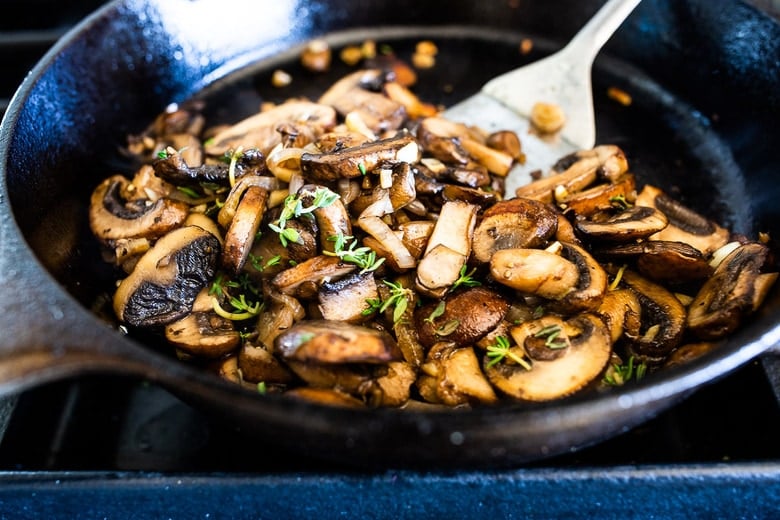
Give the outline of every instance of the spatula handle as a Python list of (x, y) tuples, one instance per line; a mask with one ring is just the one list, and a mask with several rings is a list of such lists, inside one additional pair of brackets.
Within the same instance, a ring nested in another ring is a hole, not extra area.
[(592, 63), (599, 51), (642, 0), (608, 0), (592, 18), (587, 22), (567, 45), (566, 49), (577, 49), (583, 59), (587, 59), (587, 63)]

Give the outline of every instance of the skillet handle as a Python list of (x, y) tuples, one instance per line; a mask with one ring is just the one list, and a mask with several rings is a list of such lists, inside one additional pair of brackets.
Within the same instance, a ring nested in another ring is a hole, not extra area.
[(9, 251), (9, 243), (12, 239), (0, 245), (0, 359), (0, 395), (11, 394), (52, 381), (90, 373), (111, 373), (136, 376), (154, 381), (171, 383), (182, 376), (169, 359), (148, 349), (136, 345), (83, 308), (45, 273), (36, 261), (17, 249)]

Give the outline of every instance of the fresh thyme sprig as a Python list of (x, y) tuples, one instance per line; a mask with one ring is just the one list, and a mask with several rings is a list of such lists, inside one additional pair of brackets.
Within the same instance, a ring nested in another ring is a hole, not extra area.
[(560, 349), (564, 348), (568, 345), (564, 339), (559, 337), (562, 331), (562, 327), (556, 324), (552, 324), (544, 327), (533, 335), (535, 336), (533, 337), (545, 339), (545, 346), (551, 349)]
[[(258, 315), (263, 309), (263, 302), (259, 301), (253, 302), (248, 301), (245, 293), (250, 293), (258, 297), (260, 292), (254, 285), (248, 276), (241, 276), (236, 280), (224, 279), (223, 275), (219, 274), (213, 282), (208, 293), (211, 297), (212, 307), (217, 314), (227, 319), (238, 321), (249, 319)], [(226, 299), (233, 309), (225, 309), (220, 302), (220, 299)], [(244, 291), (237, 296), (233, 296), (228, 289), (237, 289)]]
[(248, 259), (252, 266), (256, 271), (262, 272), (266, 269), (273, 266), (281, 264), (281, 255), (277, 255), (264, 262), (263, 256), (257, 256), (249, 252)]
[(466, 287), (473, 287), (480, 286), (482, 283), (472, 277), (476, 271), (476, 267), (467, 273), (467, 267), (464, 263), (459, 272), (459, 277), (452, 285), (450, 290), (453, 291), (461, 286)]
[(439, 317), (443, 314), (446, 308), (446, 303), (442, 299), (434, 309), (429, 315), (429, 316), (424, 319), (424, 322), (430, 323), (432, 325), (434, 324), (434, 320)]
[(635, 365), (635, 360), (634, 356), (630, 356), (628, 360), (625, 364), (612, 364), (603, 378), (603, 382), (611, 386), (621, 386), (631, 379), (632, 377), (637, 381), (641, 380), (646, 373), (647, 365), (643, 362)]
[(609, 198), (609, 202), (615, 209), (625, 210), (630, 208), (634, 206), (627, 200), (623, 194), (613, 196)]
[(406, 288), (399, 282), (395, 283), (387, 280), (383, 280), (384, 284), (390, 287), (390, 296), (385, 300), (377, 299), (373, 298), (366, 300), (368, 307), (362, 311), (363, 315), (367, 316), (377, 312), (382, 313), (392, 306), (393, 308), (393, 322), (397, 323), (402, 319), (403, 315), (408, 308), (409, 302), (413, 295), (413, 293), (410, 289)]
[(533, 369), (529, 362), (522, 357), (512, 352), (510, 343), (508, 338), (504, 336), (498, 336), (496, 339), (496, 344), (487, 346), (487, 356), (490, 360), (487, 365), (488, 369), (508, 358), (520, 365), (527, 370)]
[[(338, 234), (328, 237), (328, 241), (335, 242), (334, 251), (323, 251), (323, 254), (330, 256), (335, 256), (344, 262), (351, 263), (361, 268), (361, 274), (374, 271), (382, 265), (386, 258), (377, 258), (376, 252), (367, 246), (357, 247), (358, 242), (353, 236), (345, 235), (340, 232)], [(351, 243), (347, 247), (347, 242), (351, 240)]]
[(319, 187), (315, 191), (311, 205), (305, 207), (301, 198), (295, 194), (290, 194), (285, 198), (279, 218), (268, 226), (279, 235), (281, 243), (285, 247), (291, 242), (295, 243), (300, 241), (300, 236), (296, 229), (286, 227), (288, 220), (300, 217), (304, 215), (309, 215), (319, 208), (324, 208), (333, 204), (340, 196), (327, 188)]

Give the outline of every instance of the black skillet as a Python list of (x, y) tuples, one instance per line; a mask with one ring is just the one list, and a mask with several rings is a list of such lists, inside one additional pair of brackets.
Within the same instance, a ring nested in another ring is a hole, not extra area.
[[(125, 337), (102, 312), (114, 275), (102, 261), (87, 226), (86, 208), (90, 191), (105, 175), (130, 168), (117, 151), (128, 133), (138, 132), (169, 103), (204, 96), (213, 119), (237, 119), (266, 99), (277, 100), (290, 95), (315, 95), (349, 69), (338, 63), (328, 75), (315, 76), (300, 69), (295, 60), (303, 42), (325, 35), (335, 47), (372, 38), (407, 58), (415, 42), (427, 37), (440, 47), (436, 68), (421, 72), (417, 90), (426, 101), (449, 104), (472, 94), (490, 77), (542, 56), (566, 42), (596, 9), (599, 2), (577, 0), (534, 2), (526, 0), (471, 1), (353, 0), (342, 2), (319, 0), (123, 0), (111, 4), (85, 21), (53, 48), (27, 78), (7, 110), (0, 141), (0, 390), (7, 394), (58, 379), (100, 372), (148, 379), (261, 440), (312, 455), (367, 466), (474, 467), (507, 466), (583, 447), (627, 430), (772, 347), (780, 338), (780, 292), (775, 289), (754, 319), (716, 351), (681, 368), (663, 371), (622, 389), (589, 393), (543, 406), (509, 405), (489, 409), (427, 413), (391, 410), (358, 411), (327, 408), (247, 392), (178, 361), (148, 339)], [(778, 119), (780, 112), (780, 25), (738, 0), (661, 0), (643, 2), (597, 59), (594, 72), (599, 142), (623, 146), (639, 180), (661, 185), (684, 202), (738, 232), (778, 234)], [(282, 91), (269, 87), (269, 73), (278, 66), (292, 72), (294, 83)], [(604, 96), (609, 85), (632, 93), (633, 103), (625, 108)], [(517, 50), (522, 37), (532, 37), (535, 50), (525, 57)]]

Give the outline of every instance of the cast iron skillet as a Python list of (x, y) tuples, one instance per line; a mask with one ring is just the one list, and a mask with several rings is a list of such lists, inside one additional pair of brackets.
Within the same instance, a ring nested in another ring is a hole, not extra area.
[[(302, 43), (324, 34), (336, 45), (372, 38), (391, 44), (402, 56), (420, 38), (434, 38), (441, 50), (437, 67), (421, 74), (418, 91), (427, 100), (449, 104), (472, 93), (489, 77), (544, 55), (570, 38), (600, 3), (578, 0), (535, 2), (448, 0), (444, 1), (388, 0), (334, 2), (323, 0), (123, 0), (103, 8), (59, 42), (26, 79), (10, 105), (2, 126), (0, 201), (0, 388), (6, 394), (58, 379), (98, 372), (144, 378), (166, 387), (208, 413), (268, 442), (311, 455), (370, 466), (469, 467), (507, 466), (579, 448), (627, 430), (773, 346), (780, 338), (780, 295), (776, 289), (753, 320), (716, 351), (681, 368), (667, 370), (617, 390), (590, 393), (542, 406), (512, 405), (469, 411), (425, 412), (333, 409), (247, 392), (178, 361), (145, 340), (123, 336), (100, 312), (114, 274), (102, 263), (87, 226), (88, 195), (102, 177), (128, 168), (117, 152), (128, 133), (139, 131), (167, 105), (201, 93), (209, 102), (214, 118), (233, 118), (262, 100), (319, 92), (347, 69), (338, 67), (328, 76), (314, 77), (296, 68), (295, 57)], [(645, 1), (606, 47), (594, 70), (599, 142), (622, 145), (640, 181), (658, 183), (688, 204), (734, 230), (754, 236), (759, 230), (778, 235), (777, 131), (780, 27), (772, 20), (736, 0)], [(268, 88), (268, 72), (279, 65), (293, 71), (294, 85), (282, 92)], [(604, 91), (613, 84), (633, 94), (634, 104), (625, 108), (605, 98)], [(534, 38), (534, 53), (524, 57), (516, 49), (522, 37)]]

